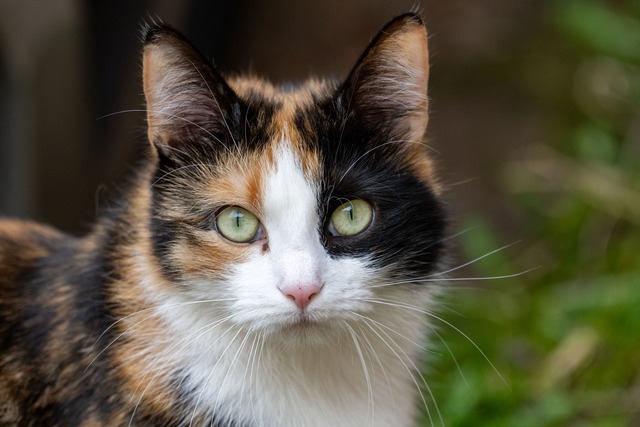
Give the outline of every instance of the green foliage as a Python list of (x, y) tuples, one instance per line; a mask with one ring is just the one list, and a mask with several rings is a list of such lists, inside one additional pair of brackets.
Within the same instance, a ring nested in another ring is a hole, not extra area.
[[(537, 73), (544, 83), (536, 82), (536, 72), (522, 73), (522, 83), (549, 113), (549, 139), (522, 158), (506, 165), (496, 178), (523, 218), (525, 240), (481, 258), (502, 245), (493, 219), (469, 218), (460, 238), (465, 260), (479, 259), (465, 275), (480, 277), (509, 276), (486, 281), (471, 280), (457, 290), (454, 283), (445, 307), (454, 307), (457, 314), (445, 311), (447, 319), (467, 336), (446, 325), (440, 325), (435, 339), (438, 355), (428, 357), (430, 369), (427, 376), (446, 426), (640, 426), (640, 2), (632, 1), (569, 0), (548, 2), (548, 32), (533, 44), (533, 56), (549, 63), (563, 62), (570, 71), (553, 74)], [(548, 91), (544, 86), (573, 88), (572, 92)], [(437, 404), (430, 406), (435, 426), (440, 423), (433, 414)], [(432, 425), (426, 415), (422, 425)]]
[(618, 7), (609, 6), (612, 2), (593, 0), (571, 0), (569, 1), (558, 1), (553, 4), (555, 8), (552, 12), (557, 26), (571, 35), (578, 42), (606, 55), (615, 56), (632, 61), (638, 62), (638, 51), (640, 44), (640, 22), (626, 13), (638, 8), (622, 5)]

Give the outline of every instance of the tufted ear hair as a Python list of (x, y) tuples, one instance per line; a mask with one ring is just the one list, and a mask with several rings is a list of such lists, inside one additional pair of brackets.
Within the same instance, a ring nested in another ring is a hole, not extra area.
[(339, 92), (341, 100), (349, 110), (349, 117), (373, 129), (384, 127), (393, 133), (409, 140), (421, 140), (426, 130), (428, 122), (428, 100), (427, 96), (429, 69), (427, 37), (427, 30), (418, 14), (408, 13), (395, 18), (382, 29), (372, 41), (352, 70)]
[(148, 126), (148, 138), (161, 156), (170, 158), (180, 152), (188, 151), (190, 144), (207, 142), (213, 147), (219, 145), (224, 146), (225, 140), (232, 138), (231, 130), (238, 121), (240, 107), (238, 98), (226, 82), (209, 61), (179, 33), (171, 28), (163, 25), (157, 25), (144, 29), (143, 78), (143, 85), (146, 102)]

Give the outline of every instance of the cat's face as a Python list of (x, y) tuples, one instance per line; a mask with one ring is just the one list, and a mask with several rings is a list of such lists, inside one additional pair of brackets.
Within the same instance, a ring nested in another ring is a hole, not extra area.
[(426, 95), (428, 74), (426, 32), (421, 22), (408, 18), (393, 22), (378, 35), (343, 84), (311, 81), (294, 90), (282, 90), (253, 79), (224, 80), (187, 42), (170, 30), (156, 30), (146, 35), (144, 74), (149, 123), (149, 137), (154, 146), (158, 165), (152, 184), (152, 236), (162, 274), (174, 284), (171, 291), (186, 301), (211, 301), (198, 307), (211, 319), (224, 319), (254, 330), (282, 332), (338, 323), (371, 315), (380, 303), (401, 295), (405, 300), (429, 285), (422, 282), (435, 272), (441, 255), (444, 221), (429, 154), (422, 140), (428, 120)]

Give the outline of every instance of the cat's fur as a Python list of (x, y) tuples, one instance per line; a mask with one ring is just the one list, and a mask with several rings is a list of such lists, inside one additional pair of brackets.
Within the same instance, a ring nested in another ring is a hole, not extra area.
[[(90, 235), (77, 239), (36, 223), (0, 220), (0, 403), (0, 425), (120, 426), (124, 425), (305, 426), (410, 426), (423, 403), (418, 358), (430, 320), (421, 312), (432, 307), (437, 274), (443, 251), (444, 215), (429, 153), (423, 139), (428, 119), (428, 57), (426, 29), (417, 14), (406, 14), (390, 22), (374, 39), (344, 82), (311, 80), (294, 89), (283, 89), (254, 78), (225, 79), (177, 32), (161, 25), (145, 29), (143, 74), (151, 152), (125, 197), (102, 215)], [(214, 225), (217, 211), (233, 204), (252, 211), (261, 221), (264, 235), (252, 243), (235, 244), (222, 237)], [(364, 199), (375, 208), (370, 228), (352, 237), (335, 236), (327, 229), (332, 210), (348, 199)], [(303, 309), (282, 289), (287, 286), (299, 289), (315, 285), (314, 296)]]

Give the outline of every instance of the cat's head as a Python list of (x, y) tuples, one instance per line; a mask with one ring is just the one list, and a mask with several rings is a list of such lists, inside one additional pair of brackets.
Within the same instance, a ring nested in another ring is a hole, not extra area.
[(390, 22), (373, 40), (344, 82), (308, 81), (295, 89), (275, 87), (263, 81), (247, 78), (224, 79), (208, 61), (178, 33), (162, 25), (146, 30), (143, 73), (148, 114), (148, 132), (157, 166), (152, 181), (151, 225), (153, 245), (162, 273), (185, 300), (211, 301), (211, 316), (229, 316), (229, 320), (252, 329), (283, 330), (301, 325), (328, 324), (370, 315), (381, 301), (393, 301), (396, 295), (406, 301), (429, 286), (442, 256), (444, 220), (428, 146), (423, 142), (428, 120), (428, 65), (427, 34), (420, 17), (408, 13)]

